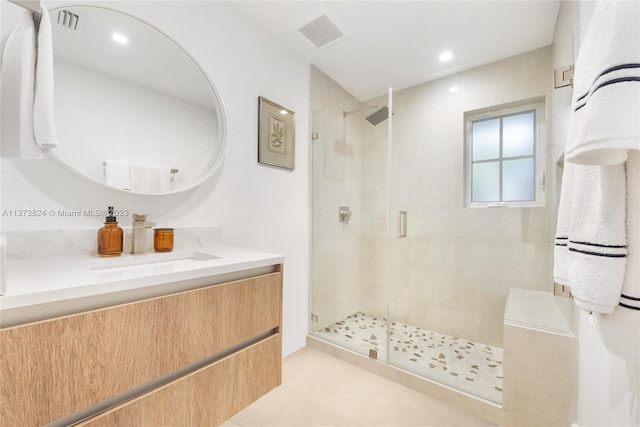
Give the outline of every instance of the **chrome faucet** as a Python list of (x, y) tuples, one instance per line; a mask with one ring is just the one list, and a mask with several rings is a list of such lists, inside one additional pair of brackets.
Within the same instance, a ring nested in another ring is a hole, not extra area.
[(145, 253), (148, 251), (147, 236), (147, 230), (155, 226), (155, 222), (151, 222), (147, 221), (147, 214), (139, 214), (133, 213), (132, 234), (132, 246), (131, 254), (140, 253)]

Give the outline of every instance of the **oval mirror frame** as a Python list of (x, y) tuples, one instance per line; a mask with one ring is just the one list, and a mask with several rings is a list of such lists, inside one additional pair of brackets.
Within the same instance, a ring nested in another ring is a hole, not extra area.
[[(52, 7), (49, 11), (51, 16), (52, 26), (56, 25), (60, 11), (69, 10), (82, 11), (86, 8), (99, 9), (103, 12), (115, 13), (137, 22), (153, 30), (163, 37), (172, 47), (180, 50), (185, 57), (189, 59), (194, 67), (201, 75), (208, 89), (211, 104), (215, 113), (211, 120), (216, 120), (214, 140), (210, 142), (214, 145), (213, 154), (199, 174), (181, 185), (164, 192), (147, 192), (126, 190), (115, 187), (80, 170), (56, 154), (57, 149), (44, 153), (50, 158), (65, 169), (82, 178), (103, 187), (129, 194), (160, 196), (179, 193), (193, 189), (209, 179), (221, 166), (224, 160), (227, 146), (227, 122), (226, 113), (222, 99), (211, 79), (198, 62), (180, 44), (153, 25), (129, 13), (103, 6), (76, 3)], [(60, 144), (70, 143), (61, 138)], [(56, 87), (56, 97), (60, 96), (58, 88)], [(55, 63), (55, 49), (54, 45), (54, 65)], [(199, 157), (197, 153), (193, 157)]]

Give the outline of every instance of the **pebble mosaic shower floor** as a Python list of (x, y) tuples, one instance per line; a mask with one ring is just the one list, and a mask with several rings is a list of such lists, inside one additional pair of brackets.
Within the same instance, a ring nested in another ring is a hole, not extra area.
[[(502, 402), (503, 374), (503, 348), (496, 347), (446, 335), (398, 322), (392, 321), (390, 331), (390, 362), (400, 367), (486, 399), (496, 402)], [(358, 312), (344, 319), (319, 330), (318, 334), (333, 342), (367, 355), (370, 349), (377, 351), (377, 359), (387, 360), (387, 343), (386, 339), (387, 319), (372, 316)]]

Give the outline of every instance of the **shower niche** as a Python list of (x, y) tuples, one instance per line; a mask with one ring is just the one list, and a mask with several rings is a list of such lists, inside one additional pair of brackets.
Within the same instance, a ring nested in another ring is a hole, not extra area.
[[(465, 206), (464, 112), (535, 97), (549, 97), (552, 87), (545, 77), (551, 62), (551, 48), (544, 48), (399, 91), (388, 90), (388, 95), (360, 102), (315, 68), (312, 72), (313, 131), (319, 138), (312, 140), (312, 316), (309, 329), (312, 338), (349, 351), (412, 374), (500, 408), (503, 400), (503, 326), (505, 303), (509, 288), (552, 290), (553, 222), (549, 200), (537, 207), (481, 208)], [(353, 213), (348, 224), (335, 221), (335, 208), (348, 205)], [(509, 79), (494, 79), (497, 71)], [(453, 94), (447, 88), (456, 85), (460, 89)]]

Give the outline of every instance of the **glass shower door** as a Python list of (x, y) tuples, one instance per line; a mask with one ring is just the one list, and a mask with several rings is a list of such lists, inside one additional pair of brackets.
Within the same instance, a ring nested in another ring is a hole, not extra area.
[[(493, 321), (499, 312), (500, 297), (494, 293), (478, 291), (479, 286), (469, 280), (475, 266), (473, 257), (469, 255), (473, 225), (470, 215), (491, 215), (491, 212), (470, 211), (464, 207), (464, 138), (461, 121), (462, 112), (455, 108), (441, 108), (451, 102), (448, 91), (436, 91), (437, 87), (431, 91), (409, 89), (393, 93), (393, 135), (390, 146), (389, 198), (389, 280), (389, 363), (435, 381), (495, 402), (502, 402), (502, 349), (488, 344), (501, 331), (502, 321)], [(500, 330), (494, 331), (491, 327), (494, 323)]]
[(388, 353), (388, 257), (389, 253), (388, 242), (388, 172), (389, 132), (391, 128), (390, 111), (390, 97), (385, 96), (369, 101), (362, 107), (363, 111), (352, 115), (360, 130), (361, 140), (360, 152), (361, 162), (360, 198), (361, 211), (359, 239), (360, 245), (360, 276), (359, 311), (356, 319), (361, 342), (366, 343), (369, 357), (386, 362)]
[(353, 98), (312, 112), (312, 294), (310, 331), (314, 336), (367, 356), (386, 360), (387, 254), (386, 156), (388, 148), (386, 114), (386, 99), (363, 103)]

